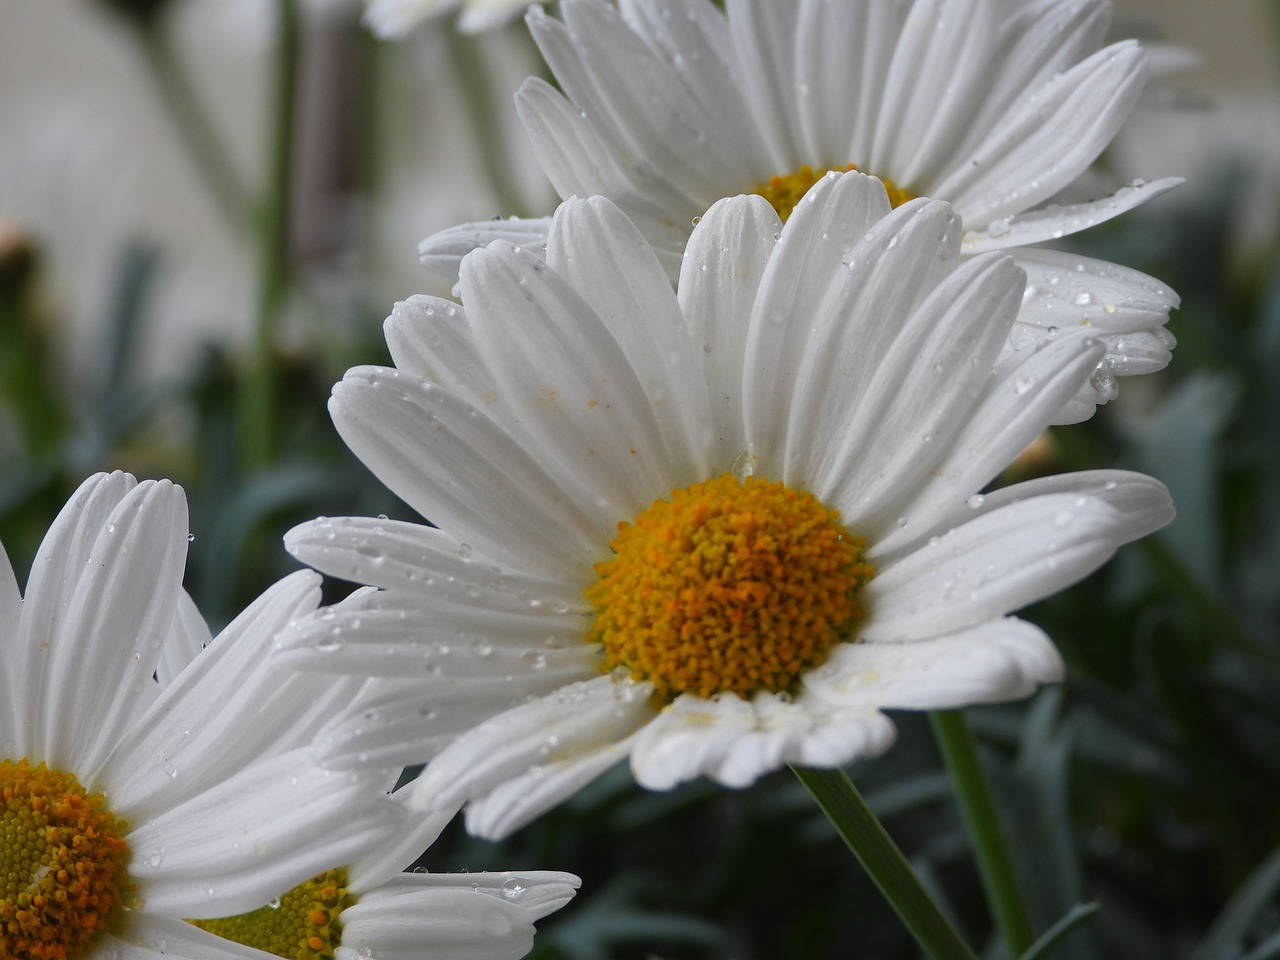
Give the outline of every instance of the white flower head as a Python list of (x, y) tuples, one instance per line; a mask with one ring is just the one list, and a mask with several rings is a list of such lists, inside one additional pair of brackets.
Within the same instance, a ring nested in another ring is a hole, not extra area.
[(322, 733), (316, 748), (349, 756), (357, 744), (381, 762), (431, 759), (415, 790), (423, 804), (468, 803), (468, 828), (495, 837), (515, 829), (628, 755), (638, 782), (658, 790), (700, 775), (739, 787), (786, 762), (828, 767), (885, 750), (894, 735), (885, 708), (936, 709), (1021, 697), (1062, 675), (1060, 658), (1040, 629), (1006, 614), (1084, 577), (1124, 543), (1169, 522), (1173, 509), (1158, 481), (1118, 471), (1073, 474), (978, 494), (1045, 426), (1097, 364), (1104, 346), (1084, 338), (1050, 337), (1012, 357), (1001, 352), (1024, 290), (1023, 272), (1002, 252), (961, 258), (961, 221), (946, 202), (916, 199), (893, 210), (879, 181), (854, 172), (822, 178), (784, 224), (760, 196), (720, 200), (704, 216), (690, 239), (676, 291), (643, 234), (607, 199), (568, 200), (553, 218), (544, 259), (502, 240), (468, 256), (461, 269), (462, 305), (427, 297), (398, 304), (385, 329), (396, 368), (356, 367), (335, 388), (330, 410), (345, 441), (382, 481), (439, 528), (386, 520), (318, 520), (289, 532), (288, 549), (320, 570), (381, 588), (340, 614), (342, 637), (299, 628), (280, 641), (283, 658), (325, 670), (380, 670), (387, 678), (378, 722), (351, 721)]
[(237, 912), (259, 904), (331, 863), (351, 858), (403, 821), (403, 810), (381, 792), (385, 774), (323, 771), (311, 757), (310, 740), (324, 712), (309, 714), (300, 705), (336, 708), (322, 691), (347, 689), (358, 680), (296, 677), (291, 683), (296, 695), (263, 696), (264, 689), (281, 689), (281, 675), (261, 668), (279, 629), (317, 607), (318, 579), (308, 572), (284, 580), (252, 605), (162, 690), (154, 679), (167, 636), (191, 610), (176, 617), (187, 541), (186, 503), (181, 489), (166, 481), (140, 483), (124, 473), (98, 475), (85, 482), (60, 514), (37, 553), (24, 599), (6, 559), (0, 562), (0, 769), (0, 953), (7, 957), (64, 956), (71, 960), (150, 955), (148, 949), (197, 960), (244, 958), (253, 953), (199, 931), (184, 919)]
[[(1010, 334), (1010, 349), (1055, 333), (1094, 337), (1108, 346), (1103, 362), (1053, 420), (1064, 423), (1084, 419), (1116, 393), (1116, 377), (1161, 370), (1169, 361), (1174, 338), (1163, 328), (1177, 295), (1155, 279), (1116, 264), (1027, 246), (1083, 230), (1144, 202), (1177, 184), (1176, 178), (1127, 186), (1103, 200), (1060, 206), (1049, 202), (1092, 163), (1115, 135), (1140, 95), (1146, 75), (1146, 53), (1133, 41), (1102, 46), (1111, 11), (1107, 0), (1043, 0), (1033, 3), (992, 0), (729, 0), (725, 14), (707, 0), (620, 0), (620, 13), (603, 0), (564, 0), (562, 21), (531, 10), (530, 27), (563, 92), (533, 77), (517, 93), (517, 105), (538, 161), (563, 198), (596, 194), (610, 198), (635, 222), (674, 279), (693, 223), (719, 198), (752, 191), (768, 197), (784, 218), (804, 191), (827, 170), (857, 169), (883, 179), (896, 203), (917, 195), (949, 201), (962, 221), (964, 253), (1009, 249), (1029, 276), (1025, 303)], [(436, 272), (455, 276), (462, 254), (495, 238), (511, 239), (537, 251), (546, 238), (549, 219), (469, 223), (429, 237), (420, 247), (423, 263)]]
[(467, 33), (476, 33), (502, 26), (530, 7), (530, 0), (365, 0), (364, 21), (376, 35), (384, 39), (401, 39), (422, 23), (460, 9), (457, 22), (459, 29)]

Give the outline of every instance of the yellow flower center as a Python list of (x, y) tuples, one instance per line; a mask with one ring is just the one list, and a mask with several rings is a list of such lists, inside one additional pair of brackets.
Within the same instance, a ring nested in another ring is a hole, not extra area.
[(822, 663), (831, 647), (845, 638), (863, 614), (856, 595), (874, 571), (862, 558), (864, 543), (841, 526), (838, 515), (811, 494), (756, 477), (738, 478), (728, 474), (678, 490), (652, 504), (630, 523), (620, 523), (613, 557), (596, 565), (597, 581), (584, 593), (596, 614), (587, 639), (602, 645), (602, 671), (625, 668), (633, 678), (654, 683), (656, 699), (666, 703), (685, 691), (705, 697), (730, 691), (747, 697), (758, 691), (787, 691), (802, 672)]
[[(807, 191), (833, 168), (821, 168), (816, 171), (808, 165), (802, 165), (795, 173), (771, 176), (769, 180), (756, 185), (753, 192), (765, 198), (772, 205), (782, 221), (786, 221), (794, 208)], [(888, 194), (893, 209), (914, 198), (913, 194), (895, 184), (892, 180), (880, 178)], [(858, 170), (855, 165), (849, 164), (838, 170), (847, 171)]]
[(355, 902), (348, 889), (346, 869), (338, 868), (321, 874), (292, 889), (266, 906), (234, 917), (189, 921), (195, 925), (219, 936), (291, 960), (332, 960), (341, 941), (340, 913)]
[(95, 935), (116, 925), (132, 889), (126, 869), (130, 856), (124, 837), (128, 825), (111, 814), (101, 793), (88, 794), (73, 774), (49, 769), (42, 763), (32, 770), (26, 758), (0, 761), (0, 957), (28, 960), (72, 960), (84, 956)]

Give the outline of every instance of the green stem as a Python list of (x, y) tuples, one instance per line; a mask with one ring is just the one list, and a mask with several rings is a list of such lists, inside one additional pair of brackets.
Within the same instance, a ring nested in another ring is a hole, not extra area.
[(924, 951), (934, 960), (977, 960), (975, 956), (924, 888), (906, 858), (871, 811), (861, 795), (845, 773), (840, 770), (818, 770), (792, 766), (793, 772), (810, 793)]
[(271, 150), (261, 232), (258, 324), (253, 354), (238, 406), (242, 465), (249, 472), (269, 463), (272, 449), (273, 355), (277, 328), (287, 305), (291, 280), (290, 249), (291, 194), (295, 136), (300, 37), (297, 0), (278, 0), (278, 32)]
[(1029, 949), (1035, 938), (1034, 931), (997, 813), (993, 797), (978, 756), (974, 739), (963, 714), (959, 710), (930, 713), (936, 740), (952, 778), (961, 812), (969, 833), (987, 900), (1009, 957), (1018, 958)]
[(159, 17), (141, 21), (129, 20), (136, 25), (144, 53), (144, 61), (167, 114), (219, 212), (238, 235), (250, 231), (254, 221), (253, 202), (213, 123), (197, 95), (180, 58), (175, 56)]

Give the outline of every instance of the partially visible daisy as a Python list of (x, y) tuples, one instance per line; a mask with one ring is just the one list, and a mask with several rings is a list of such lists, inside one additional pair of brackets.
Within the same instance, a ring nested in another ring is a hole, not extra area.
[(410, 814), (414, 829), (402, 830), (355, 859), (350, 866), (327, 870), (259, 909), (234, 917), (199, 922), (204, 930), (255, 948), (246, 955), (261, 960), (278, 957), (293, 960), (332, 957), (336, 960), (420, 960), (426, 956), (434, 960), (517, 960), (532, 949), (536, 921), (559, 909), (573, 897), (580, 882), (573, 874), (546, 871), (443, 874), (404, 872), (436, 838), (455, 812), (451, 810), (432, 815)]
[(1098, 363), (1104, 346), (1079, 337), (1051, 337), (1010, 357), (1001, 355), (1026, 279), (1004, 253), (960, 259), (961, 220), (944, 201), (913, 200), (893, 211), (880, 182), (855, 173), (823, 178), (783, 224), (762, 197), (736, 197), (714, 204), (694, 231), (676, 292), (640, 231), (605, 198), (564, 202), (550, 227), (545, 260), (504, 241), (471, 254), (461, 266), (462, 305), (426, 297), (398, 305), (385, 329), (396, 368), (356, 367), (335, 388), (330, 410), (344, 440), (381, 480), (438, 527), (358, 518), (316, 520), (287, 534), (288, 549), (322, 571), (377, 587), (321, 631), (302, 624), (279, 637), (282, 658), (314, 669), (375, 669), (389, 677), (377, 713), (322, 732), (316, 749), (430, 761), (414, 790), (420, 804), (467, 803), (468, 828), (487, 837), (508, 834), (627, 756), (639, 784), (658, 790), (701, 775), (738, 787), (787, 762), (830, 768), (886, 749), (894, 735), (885, 708), (933, 709), (1017, 698), (1061, 677), (1062, 661), (1040, 629), (1006, 614), (1068, 585), (1173, 516), (1166, 490), (1153, 479), (1117, 470), (1075, 474), (979, 493), (1042, 429)]
[(423, 22), (442, 16), (461, 8), (457, 21), (458, 29), (468, 33), (475, 33), (502, 26), (530, 7), (530, 0), (365, 0), (364, 20), (376, 35), (385, 39), (401, 39)]
[[(448, 874), (404, 873), (434, 841), (457, 811), (453, 809), (427, 815), (414, 811), (390, 825), (346, 865), (328, 868), (255, 909), (235, 916), (192, 921), (203, 933), (186, 931), (194, 943), (212, 943), (249, 960), (334, 958), (338, 960), (416, 960), (425, 955), (437, 960), (515, 960), (531, 950), (536, 922), (571, 900), (581, 881), (570, 873), (542, 871)], [(215, 639), (189, 597), (182, 595), (157, 668), (160, 685), (167, 688), (208, 647), (240, 646), (238, 656), (251, 658), (260, 665), (246, 689), (204, 690), (212, 703), (232, 697), (277, 703), (271, 720), (255, 728), (259, 752), (281, 751), (310, 744), (327, 717), (341, 720), (348, 711), (368, 719), (377, 715), (379, 684), (366, 682), (357, 671), (348, 677), (272, 669), (268, 650), (281, 630), (318, 628), (332, 633), (335, 621), (329, 608), (315, 609), (317, 581), (312, 573), (291, 575), (274, 590), (303, 603), (288, 620), (258, 624), (261, 642), (254, 646), (221, 635)], [(293, 703), (294, 723), (282, 724), (283, 703)], [(337, 606), (341, 609), (363, 602), (359, 592)], [(393, 774), (385, 785), (389, 791), (397, 777)], [(289, 609), (276, 598), (275, 610)]]
[(310, 696), (263, 698), (263, 688), (280, 689), (283, 677), (262, 667), (277, 631), (318, 604), (318, 579), (308, 574), (285, 581), (259, 599), (162, 691), (153, 679), (167, 633), (173, 628), (187, 545), (186, 503), (181, 489), (166, 481), (141, 483), (117, 472), (88, 479), (59, 515), (39, 550), (23, 598), (6, 559), (0, 565), (0, 955), (65, 960), (152, 956), (147, 950), (198, 960), (242, 959), (247, 953), (193, 928), (184, 918), (234, 913), (258, 905), (332, 863), (351, 859), (403, 820), (403, 811), (379, 791), (383, 772), (335, 774), (315, 766), (309, 744), (288, 750), (294, 732), (318, 728), (326, 694), (359, 681), (295, 677), (293, 688)]
[[(1010, 335), (1015, 342), (1039, 339), (1049, 331), (1079, 330), (1107, 344), (1107, 355), (1088, 382), (1054, 419), (1062, 423), (1083, 419), (1116, 394), (1115, 377), (1153, 372), (1167, 365), (1174, 340), (1163, 327), (1177, 295), (1155, 279), (1115, 264), (1027, 245), (1062, 237), (1116, 216), (1173, 187), (1178, 179), (1133, 184), (1097, 201), (1057, 207), (1051, 199), (1083, 173), (1115, 135), (1142, 92), (1147, 57), (1135, 41), (1101, 46), (1111, 13), (1108, 0), (1045, 0), (1029, 3), (994, 0), (795, 0), (730, 0), (723, 14), (708, 0), (620, 0), (621, 14), (603, 0), (564, 0), (562, 22), (531, 10), (529, 25), (563, 92), (533, 77), (517, 93), (517, 105), (537, 159), (563, 198), (600, 194), (616, 202), (646, 236), (674, 281), (694, 222), (717, 199), (746, 192), (765, 196), (784, 220), (800, 196), (826, 171), (856, 169), (883, 179), (895, 204), (917, 195), (949, 201), (963, 222), (965, 254), (1008, 248), (1029, 276), (1025, 304)], [(423, 262), (434, 271), (455, 276), (462, 254), (493, 239), (512, 239), (537, 252), (546, 241), (549, 219), (474, 222), (431, 236), (420, 246)]]

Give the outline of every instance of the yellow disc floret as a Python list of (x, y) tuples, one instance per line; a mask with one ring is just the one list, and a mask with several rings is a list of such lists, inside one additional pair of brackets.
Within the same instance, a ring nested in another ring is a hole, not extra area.
[[(815, 170), (808, 165), (803, 165), (794, 173), (774, 176), (755, 186), (754, 192), (769, 201), (783, 222), (787, 220), (797, 203), (814, 184), (832, 170), (851, 171), (859, 169), (854, 165), (848, 164), (841, 168), (822, 168)], [(891, 206), (895, 208), (914, 198), (913, 194), (897, 186), (892, 180), (880, 178), (888, 194)]]
[(584, 594), (596, 612), (587, 639), (602, 645), (602, 670), (626, 669), (634, 679), (653, 682), (657, 700), (668, 701), (686, 691), (705, 697), (730, 692), (746, 696), (759, 691), (781, 692), (789, 689), (802, 672), (821, 663), (832, 646), (844, 639), (863, 614), (856, 595), (873, 571), (862, 559), (863, 542), (841, 526), (839, 516), (811, 494), (756, 477), (738, 478), (728, 474), (679, 490), (647, 507), (632, 523), (620, 523), (612, 558), (596, 565), (598, 580)]
[(101, 793), (88, 793), (73, 774), (50, 769), (42, 763), (33, 769), (26, 760), (0, 760), (0, 958), (30, 960), (72, 960), (84, 956), (95, 935), (115, 925), (129, 896), (127, 824), (113, 815)]
[(323, 873), (292, 889), (271, 904), (235, 917), (189, 921), (195, 925), (224, 938), (291, 960), (332, 960), (341, 941), (340, 913), (355, 902), (348, 890), (346, 870), (339, 868)]

